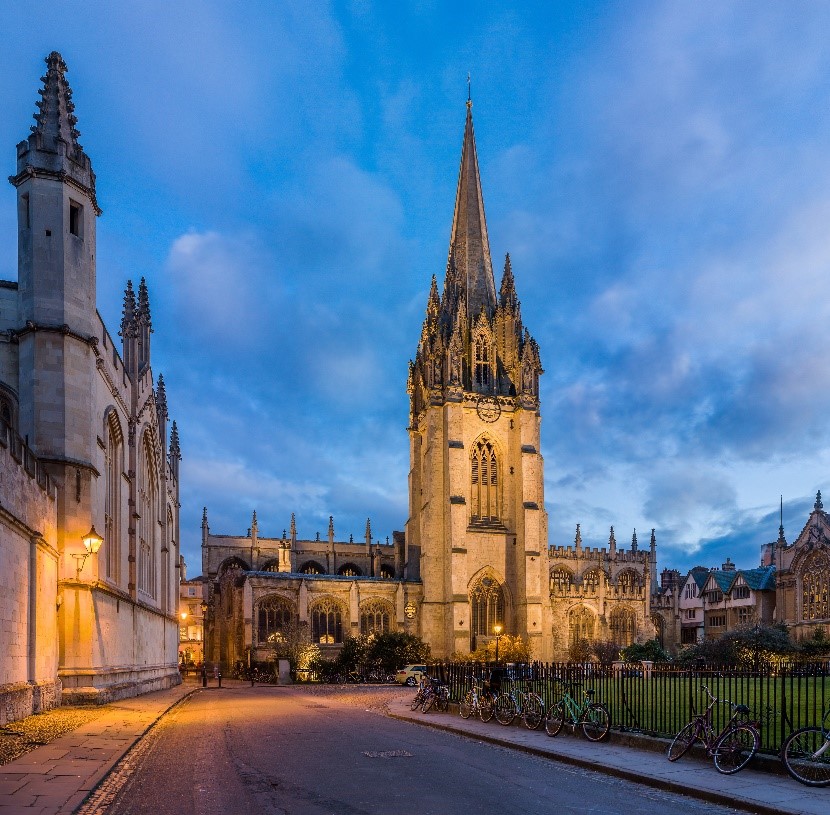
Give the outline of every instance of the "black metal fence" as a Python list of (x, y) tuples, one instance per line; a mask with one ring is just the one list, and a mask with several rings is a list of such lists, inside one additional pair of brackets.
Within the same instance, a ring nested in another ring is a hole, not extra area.
[[(637, 663), (602, 666), (594, 664), (534, 663), (519, 665), (499, 665), (479, 663), (440, 663), (429, 666), (428, 672), (449, 686), (452, 701), (459, 701), (474, 682), (490, 681), (495, 689), (535, 692), (544, 699), (546, 710), (559, 699), (566, 690), (576, 699), (586, 690), (593, 690), (595, 699), (604, 703), (609, 711), (613, 729), (671, 738), (696, 713), (703, 712), (707, 703), (704, 686), (718, 699), (749, 706), (751, 719), (760, 723), (763, 752), (776, 753), (785, 737), (793, 730), (808, 725), (820, 725), (830, 711), (830, 665), (826, 660), (816, 663), (773, 665), (750, 671), (699, 665), (691, 669), (670, 664)], [(729, 704), (717, 704), (713, 711), (713, 723), (719, 730), (732, 713)]]

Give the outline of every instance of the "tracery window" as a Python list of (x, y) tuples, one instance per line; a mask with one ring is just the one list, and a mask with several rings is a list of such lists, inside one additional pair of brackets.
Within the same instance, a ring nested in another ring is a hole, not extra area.
[(313, 575), (318, 574), (325, 574), (325, 570), (323, 568), (319, 563), (312, 561), (308, 561), (300, 567), (299, 572), (305, 574), (309, 574)]
[(114, 413), (110, 413), (107, 422), (105, 456), (105, 472), (106, 484), (105, 488), (104, 557), (107, 577), (117, 582), (120, 575), (120, 527), (119, 520), (121, 475), (122, 469), (122, 434)]
[(360, 632), (362, 635), (381, 634), (388, 633), (391, 629), (391, 624), (392, 610), (388, 603), (381, 600), (368, 600), (360, 606)]
[(139, 590), (152, 597), (156, 597), (156, 583), (158, 536), (158, 477), (155, 454), (149, 433), (144, 433), (142, 449), (140, 456), (138, 500), (139, 510), (138, 528), (139, 538), (138, 547), (137, 586)]
[(394, 569), (390, 566), (386, 565), (382, 565), (380, 569), (380, 577), (387, 579), (395, 579), (395, 573)]
[(552, 570), (550, 578), (550, 583), (551, 591), (556, 594), (560, 594), (567, 593), (571, 588), (573, 577), (570, 571), (564, 568), (558, 567)]
[(633, 610), (625, 608), (618, 608), (611, 612), (610, 621), (611, 639), (617, 645), (621, 647), (626, 647), (634, 642), (636, 634), (636, 617)]
[(493, 629), (496, 624), (504, 625), (504, 596), (502, 588), (493, 577), (482, 577), (475, 585), (471, 591), (470, 596), (472, 615), (472, 634), (476, 636), (481, 635), (490, 636), (494, 633)]
[(295, 619), (294, 607), (288, 599), (278, 596), (273, 596), (262, 599), (258, 604), (257, 621), (258, 644), (272, 643), (281, 641)]
[(636, 574), (632, 570), (627, 569), (618, 576), (617, 582), (619, 588), (623, 594), (634, 594), (639, 588), (639, 580)]
[(476, 442), (472, 450), (471, 465), (471, 512), (472, 520), (487, 521), (499, 521), (498, 496), (498, 462), (495, 448), (492, 442), (485, 437)]
[(587, 594), (592, 595), (596, 595), (600, 584), (600, 573), (598, 569), (591, 569), (583, 575), (583, 591)]
[(490, 345), (485, 334), (480, 334), (475, 337), (473, 342), (474, 372), (474, 384), (476, 389), (490, 389), (491, 381), (492, 372), (490, 354)]
[(0, 397), (0, 421), (4, 422), (10, 429), (13, 425), (13, 414), (11, 404), (9, 400), (3, 397)]
[(812, 554), (806, 561), (802, 570), (802, 619), (806, 621), (826, 619), (830, 617), (830, 558), (823, 552), (818, 551)]
[(361, 570), (355, 565), (351, 563), (347, 563), (349, 564), (345, 564), (338, 569), (338, 574), (344, 576), (361, 576), (362, 574)]
[(310, 610), (312, 627), (312, 642), (323, 644), (334, 644), (343, 642), (343, 619), (342, 608), (338, 602), (332, 598), (326, 598), (315, 603)]
[(279, 564), (278, 560), (270, 560), (264, 564), (260, 569), (260, 571), (276, 573), (279, 572)]
[(651, 619), (656, 631), (658, 642), (661, 648), (664, 648), (665, 632), (665, 622), (662, 615), (656, 613), (651, 615)]
[(593, 641), (595, 638), (595, 616), (590, 610), (583, 606), (578, 606), (570, 611), (569, 616), (569, 643), (572, 644), (582, 640)]

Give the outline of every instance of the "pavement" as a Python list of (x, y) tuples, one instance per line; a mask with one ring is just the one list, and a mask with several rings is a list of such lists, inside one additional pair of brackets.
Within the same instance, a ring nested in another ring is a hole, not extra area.
[[(766, 771), (748, 768), (731, 777), (716, 772), (710, 759), (685, 756), (673, 764), (665, 758), (665, 741), (616, 734), (611, 742), (597, 744), (570, 734), (550, 738), (542, 731), (530, 731), (520, 726), (503, 727), (494, 721), (485, 724), (474, 718), (463, 720), (456, 713), (412, 712), (408, 706), (412, 694), (408, 691), (388, 700), (389, 716), (424, 726), (433, 727), (481, 741), (600, 772), (650, 786), (761, 815), (827, 815), (830, 811), (830, 788), (811, 789), (772, 771), (778, 768), (774, 759), (766, 759)], [(104, 782), (124, 757), (166, 712), (199, 689), (191, 679), (175, 688), (113, 703), (96, 719), (0, 768), (0, 815), (71, 815), (76, 812), (105, 812)], [(223, 680), (226, 687), (248, 684)], [(212, 692), (220, 692), (212, 682)]]

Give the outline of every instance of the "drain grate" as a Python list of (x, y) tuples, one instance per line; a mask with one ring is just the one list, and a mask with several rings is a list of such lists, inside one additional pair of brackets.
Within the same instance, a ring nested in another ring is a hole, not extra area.
[(384, 758), (407, 757), (413, 757), (413, 754), (404, 749), (397, 749), (399, 750), (377, 751), (364, 751), (362, 755), (372, 758)]

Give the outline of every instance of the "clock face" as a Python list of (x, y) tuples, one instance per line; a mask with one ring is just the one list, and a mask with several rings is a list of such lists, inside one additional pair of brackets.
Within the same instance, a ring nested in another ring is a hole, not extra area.
[(483, 396), (478, 399), (477, 406), (477, 411), (479, 418), (483, 421), (490, 423), (494, 422), (499, 418), (501, 411), (500, 405), (496, 398), (492, 396)]

